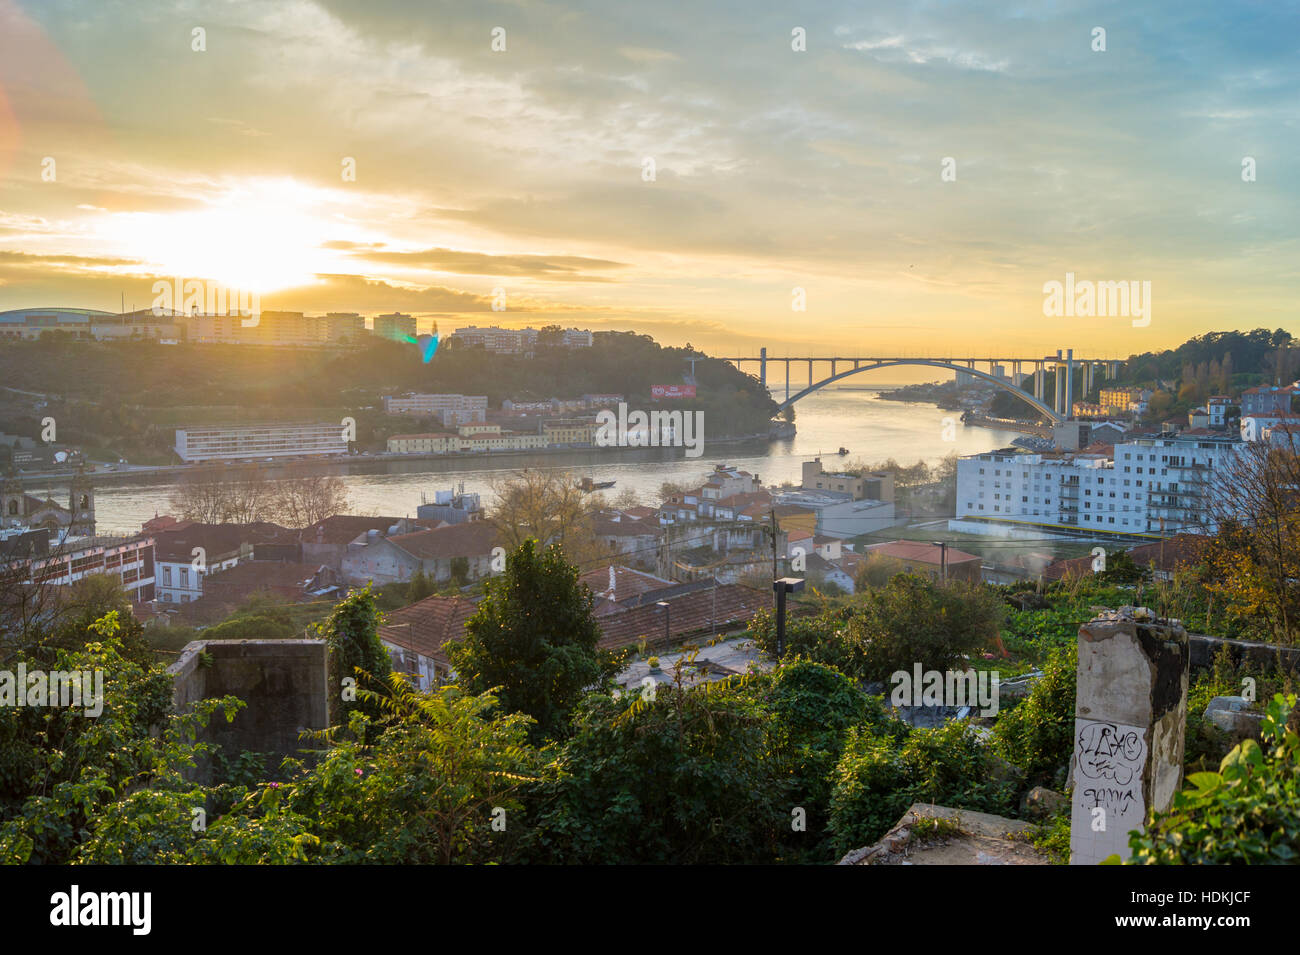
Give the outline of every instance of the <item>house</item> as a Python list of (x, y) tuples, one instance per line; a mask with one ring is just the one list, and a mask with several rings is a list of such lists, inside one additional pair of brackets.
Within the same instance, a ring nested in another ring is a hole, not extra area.
[(180, 609), (180, 617), (186, 623), (203, 625), (221, 621), (256, 594), (264, 594), (286, 603), (298, 603), (338, 596), (340, 592), (337, 575), (331, 568), (284, 561), (251, 559), (239, 562), (207, 575), (202, 580), (202, 595), (186, 603)]
[[(1207, 540), (1204, 536), (1192, 534), (1177, 534), (1165, 540), (1136, 546), (1126, 552), (1135, 564), (1149, 571), (1153, 580), (1170, 581), (1178, 571), (1186, 567), (1195, 566), (1199, 561)], [(1043, 569), (1042, 576), (1045, 582), (1092, 575), (1096, 572), (1093, 567), (1094, 557), (1088, 556), (1078, 558), (1055, 560)]]
[(461, 596), (439, 596), (435, 595), (389, 613), (379, 631), (381, 641), (390, 653), (394, 670), (410, 675), (419, 689), (427, 689), (446, 681), (453, 674), (450, 662), (442, 646), (450, 640), (463, 640), (464, 626), (477, 609), (477, 601)]
[(973, 584), (981, 581), (982, 558), (956, 549), (925, 542), (896, 540), (862, 547), (863, 555), (869, 560), (875, 554), (900, 566), (898, 572), (917, 574), (937, 581), (945, 578), (949, 581), (963, 580)]
[[(744, 586), (706, 581), (678, 583), (614, 564), (582, 575), (581, 579), (597, 597), (592, 609), (602, 631), (599, 647), (615, 652), (644, 644), (647, 648), (672, 647), (693, 639), (701, 641), (745, 627), (757, 612), (772, 607), (772, 593)], [(446, 642), (464, 640), (465, 622), (476, 612), (476, 602), (466, 597), (435, 595), (389, 614), (378, 635), (394, 656), (395, 668), (412, 674), (422, 687), (445, 680), (451, 673), (450, 661), (443, 647)]]
[(257, 522), (248, 524), (183, 522), (154, 535), (156, 541), (155, 554), (156, 600), (166, 604), (185, 604), (203, 597), (205, 577), (227, 569), (243, 561), (253, 560), (259, 544), (267, 544), (293, 532), (270, 522)]
[(325, 565), (341, 573), (344, 558), (349, 544), (373, 530), (378, 531), (384, 536), (413, 532), (437, 524), (405, 518), (378, 516), (334, 515), (323, 519), (304, 529), (298, 535), (301, 546), (301, 559), (304, 563)]
[(608, 556), (649, 567), (654, 565), (658, 556), (659, 546), (664, 530), (655, 522), (625, 518), (617, 512), (598, 515), (593, 522), (593, 532), (597, 539), (605, 548)]
[(388, 536), (373, 528), (349, 544), (342, 562), (343, 580), (351, 585), (378, 584), (409, 581), (418, 569), (436, 583), (446, 583), (459, 573), (468, 582), (491, 575), (494, 551), (505, 552), (500, 547), (497, 528), (487, 521), (473, 521)]

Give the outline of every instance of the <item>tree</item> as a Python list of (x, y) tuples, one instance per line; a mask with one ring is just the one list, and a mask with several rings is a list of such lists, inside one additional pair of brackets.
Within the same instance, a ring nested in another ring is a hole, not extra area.
[(539, 552), (536, 542), (528, 539), (507, 555), (505, 572), (485, 584), (486, 596), (465, 626), (465, 641), (444, 644), (462, 687), (471, 693), (496, 692), (504, 710), (529, 714), (536, 722), (535, 735), (551, 736), (564, 732), (571, 712), (587, 688), (604, 684), (617, 670), (618, 662), (612, 654), (597, 648), (602, 633), (592, 611), (593, 596), (579, 581), (577, 569), (565, 561), (562, 552), (555, 545)]
[(885, 680), (895, 671), (910, 671), (918, 662), (924, 670), (945, 671), (956, 666), (965, 669), (965, 657), (989, 645), (998, 632), (1004, 612), (1001, 603), (988, 588), (957, 583), (943, 586), (910, 574), (895, 575), (882, 589), (866, 591), (861, 609), (850, 619), (842, 640), (847, 644), (849, 661), (845, 668), (849, 675), (870, 680)]
[(349, 493), (342, 479), (333, 475), (308, 470), (291, 472), (288, 476), (273, 483), (271, 494), (270, 512), (273, 520), (291, 528), (309, 527), (322, 519), (348, 511)]
[(434, 584), (424, 573), (421, 568), (417, 568), (408, 583), (406, 597), (408, 603), (414, 603), (431, 595), (434, 591)]
[(765, 731), (771, 716), (744, 684), (745, 676), (696, 687), (660, 686), (653, 698), (590, 695), (577, 712), (573, 737), (559, 747), (557, 777), (529, 793), (540, 819), (525, 834), (523, 852), (528, 861), (574, 864), (644, 863), (649, 864), (715, 864), (777, 861), (779, 835), (792, 829), (786, 786), (766, 756)]
[[(452, 686), (424, 694), (414, 691), (400, 674), (390, 674), (382, 687), (361, 692), (384, 716), (372, 727), (358, 714), (348, 739), (336, 739), (327, 756), (308, 773), (288, 786), (284, 805), (296, 816), (311, 820), (311, 830), (330, 851), (326, 861), (342, 863), (420, 864), (481, 863), (500, 860), (502, 851), (498, 822), (509, 830), (510, 817), (522, 809), (516, 792), (537, 776), (539, 760), (527, 743), (527, 718), (518, 714), (501, 714), (492, 695), (471, 696)], [(374, 737), (374, 745), (363, 745), (356, 740)]]
[[(374, 717), (379, 716), (373, 704), (363, 704), (359, 694), (346, 694), (345, 687), (359, 687), (374, 681), (386, 681), (392, 669), (390, 655), (377, 634), (381, 616), (369, 586), (356, 592), (337, 605), (327, 620), (314, 625), (314, 632), (326, 640), (329, 651), (331, 699), (340, 701), (344, 724), (352, 712), (359, 709)], [(356, 683), (345, 684), (350, 679)]]
[(1300, 519), (1300, 447), (1294, 432), (1287, 432), (1281, 444), (1261, 440), (1246, 442), (1215, 482), (1210, 512), (1219, 529), (1206, 548), (1206, 560), (1212, 576), (1210, 590), (1225, 596), (1229, 612), (1262, 630), (1265, 638), (1282, 643), (1294, 643), (1300, 623)]
[(228, 468), (219, 473), (207, 471), (191, 474), (174, 488), (170, 498), (172, 508), (181, 519), (205, 523), (250, 523), (273, 519), (275, 509), (274, 486), (263, 470), (254, 465), (240, 468)]
[(506, 549), (518, 548), (529, 539), (535, 539), (545, 546), (558, 545), (569, 561), (584, 566), (608, 555), (595, 536), (595, 518), (602, 501), (599, 495), (585, 495), (569, 474), (530, 469), (519, 472), (512, 478), (493, 486), (496, 502), (488, 518), (498, 530)]

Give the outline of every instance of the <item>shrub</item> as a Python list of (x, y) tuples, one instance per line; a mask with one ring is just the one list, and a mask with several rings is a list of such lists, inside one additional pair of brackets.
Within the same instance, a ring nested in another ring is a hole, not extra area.
[[(1267, 708), (1261, 729), (1268, 751), (1249, 738), (1237, 746), (1223, 759), (1218, 772), (1198, 772), (1188, 776), (1189, 787), (1175, 794), (1169, 810), (1154, 814), (1145, 832), (1131, 832), (1129, 841), (1132, 864), (1295, 864), (1300, 861), (1300, 737), (1286, 725), (1297, 697), (1277, 694)], [(1113, 864), (1120, 861), (1117, 855), (1105, 860)]]
[(1013, 810), (1017, 784), (1002, 771), (995, 758), (966, 721), (951, 721), (939, 728), (915, 730), (900, 736), (896, 732), (857, 728), (851, 730), (842, 756), (836, 768), (830, 826), (839, 853), (870, 844), (887, 832), (915, 802), (935, 803), (950, 807), (1005, 814)]
[(1077, 677), (1077, 647), (1053, 650), (1043, 668), (1043, 676), (1034, 685), (1028, 697), (1012, 708), (1001, 713), (992, 730), (997, 752), (1009, 761), (1024, 770), (1031, 784), (1049, 783), (1061, 788), (1073, 751)]

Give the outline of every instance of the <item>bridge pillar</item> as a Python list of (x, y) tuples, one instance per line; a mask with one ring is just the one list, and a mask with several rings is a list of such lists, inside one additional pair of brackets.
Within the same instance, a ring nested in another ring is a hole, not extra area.
[(1043, 362), (1037, 360), (1034, 364), (1033, 380), (1034, 378), (1033, 391), (1034, 396), (1038, 401), (1042, 402), (1044, 398), (1045, 388), (1045, 366)]
[(767, 356), (767, 350), (765, 346), (760, 349), (760, 382), (766, 392), (767, 386), (766, 374)]
[(790, 361), (787, 357), (784, 361), (785, 367), (785, 384), (786, 400), (788, 401), (790, 397)]
[(1073, 388), (1074, 372), (1073, 352), (1070, 348), (1067, 352), (1066, 385), (1066, 394), (1065, 417), (1069, 419), (1073, 418), (1073, 398), (1074, 392)]
[(814, 380), (813, 376), (814, 374), (814, 360), (810, 358), (808, 361), (808, 384), (810, 388)]

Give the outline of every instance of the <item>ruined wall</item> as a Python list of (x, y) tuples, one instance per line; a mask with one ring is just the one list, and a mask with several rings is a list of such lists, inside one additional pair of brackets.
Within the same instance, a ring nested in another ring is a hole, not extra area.
[[(232, 695), (247, 703), (230, 724), (223, 718), (213, 718), (202, 738), (222, 746), (231, 760), (244, 750), (272, 754), (266, 766), (274, 770), (284, 756), (295, 755), (304, 747), (298, 736), (303, 729), (319, 730), (328, 727), (327, 654), (325, 641), (312, 639), (283, 640), (194, 641), (187, 645), (168, 671), (173, 677), (173, 707), (180, 712), (199, 700)], [(210, 777), (210, 766), (203, 766), (193, 775), (201, 781)]]

